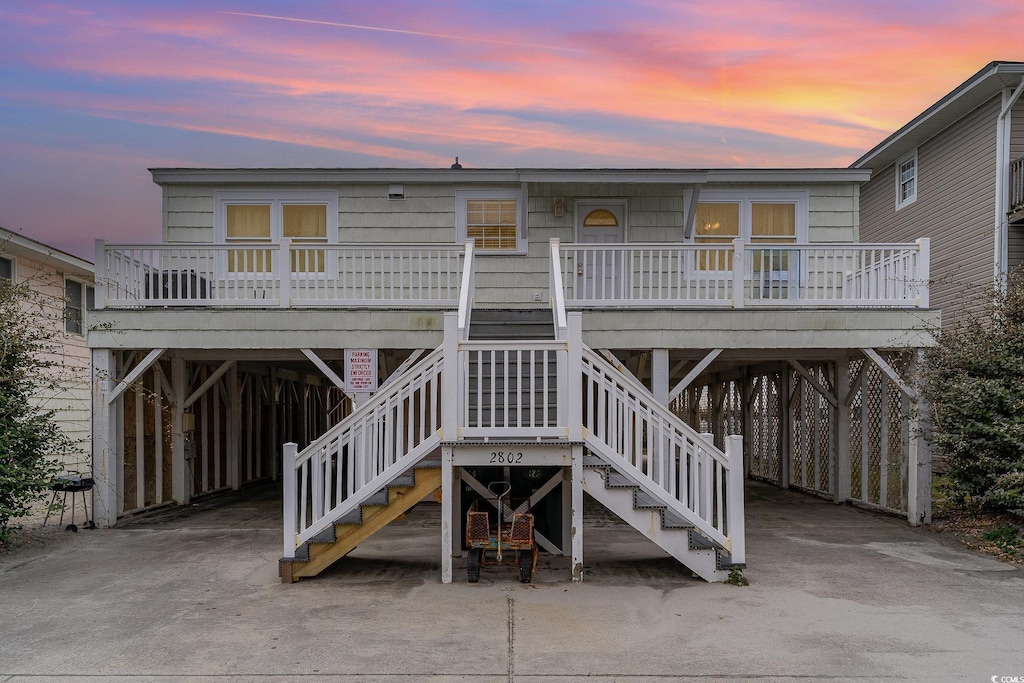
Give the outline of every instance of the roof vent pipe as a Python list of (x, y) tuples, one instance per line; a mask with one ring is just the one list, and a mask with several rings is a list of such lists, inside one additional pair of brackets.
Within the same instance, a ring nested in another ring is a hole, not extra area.
[(459, 162), (459, 158), (457, 155), (455, 158), (455, 162), (451, 165), (450, 169), (461, 169), (463, 168), (461, 164)]

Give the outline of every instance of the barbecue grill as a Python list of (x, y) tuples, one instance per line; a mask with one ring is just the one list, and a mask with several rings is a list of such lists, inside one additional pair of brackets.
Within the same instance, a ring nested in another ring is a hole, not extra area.
[(62, 475), (54, 477), (51, 481), (50, 487), (53, 492), (43, 524), (44, 527), (48, 520), (58, 495), (62, 495), (62, 502), (61, 515), (59, 524), (63, 524), (64, 515), (66, 510), (68, 494), (71, 496), (71, 521), (64, 529), (77, 532), (79, 528), (75, 522), (76, 515), (75, 494), (81, 494), (82, 504), (86, 521), (82, 526), (87, 529), (96, 529), (95, 522), (89, 518), (86, 493), (92, 490), (95, 480), (91, 477)]

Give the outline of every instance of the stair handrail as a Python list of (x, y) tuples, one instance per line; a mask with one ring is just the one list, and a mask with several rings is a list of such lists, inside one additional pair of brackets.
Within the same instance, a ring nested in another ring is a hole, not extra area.
[(555, 339), (564, 340), (568, 338), (568, 327), (565, 303), (565, 294), (563, 285), (560, 246), (559, 238), (551, 238), (549, 242), (550, 258), (549, 295), (553, 316)]
[[(297, 547), (330, 526), (384, 486), (395, 476), (413, 465), (439, 445), (441, 393), (440, 380), (444, 362), (441, 346), (419, 361), (405, 373), (405, 377), (380, 390), (343, 420), (313, 441), (300, 452), (294, 444), (286, 444), (284, 451), (284, 557), (294, 557)], [(420, 392), (420, 424), (414, 423), (414, 416), (404, 414), (403, 402), (413, 405), (413, 396)]]
[(474, 240), (467, 240), (465, 244), (465, 254), (460, 289), (458, 312), (458, 327), (460, 339), (467, 339), (468, 337), (475, 294), (475, 265), (474, 261), (475, 245)]
[[(708, 437), (697, 432), (657, 400), (649, 391), (626, 379), (622, 372), (584, 344), (582, 373), (589, 384), (582, 389), (590, 404), (584, 408), (583, 422), (586, 446), (623, 474), (635, 480), (644, 491), (693, 524), (703, 535), (732, 552), (743, 552), (743, 514), (742, 475), (742, 442), (737, 446), (730, 436), (730, 454), (717, 448)], [(620, 395), (613, 396), (617, 406), (609, 414), (617, 416), (621, 406), (637, 419), (648, 422), (647, 430), (642, 432), (633, 420), (622, 419), (622, 425), (595, 424), (595, 403), (608, 400), (599, 396), (598, 372), (618, 383)], [(680, 463), (676, 463), (676, 445), (671, 438), (675, 433), (686, 439), (679, 451)], [(682, 487), (683, 458), (686, 462), (687, 481)], [(643, 450), (653, 445), (661, 454)], [(609, 443), (608, 436), (621, 443)]]

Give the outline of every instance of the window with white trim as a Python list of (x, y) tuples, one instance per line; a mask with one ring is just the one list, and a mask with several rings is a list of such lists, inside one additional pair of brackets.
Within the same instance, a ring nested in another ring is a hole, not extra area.
[(916, 201), (918, 181), (918, 151), (916, 148), (896, 163), (896, 211)]
[[(741, 193), (704, 191), (697, 207), (693, 242), (698, 245), (731, 244), (733, 240), (739, 238), (750, 244), (774, 244), (778, 245), (807, 241), (808, 201), (807, 192), (788, 192), (745, 194)], [(695, 268), (701, 271), (732, 270), (732, 250), (714, 248), (696, 252)], [(767, 270), (788, 270), (788, 252), (783, 250), (766, 250), (753, 253), (752, 269), (756, 272)]]
[(95, 309), (95, 293), (93, 287), (77, 280), (65, 278), (65, 287), (64, 316), (66, 332), (78, 335), (83, 335), (86, 328), (87, 311)]
[(478, 252), (487, 253), (526, 253), (527, 249), (526, 239), (522, 236), (521, 211), (521, 194), (519, 190), (468, 190), (456, 192), (457, 242), (473, 241)]
[[(338, 198), (336, 192), (297, 192), (225, 191), (216, 194), (215, 237), (217, 242), (229, 244), (275, 244), (286, 238), (292, 241), (291, 268), (294, 273), (324, 273), (330, 260), (319, 245), (337, 244), (338, 226)], [(228, 273), (267, 272), (271, 270), (275, 252), (261, 249), (235, 249), (227, 255), (224, 266)]]
[(5, 257), (0, 257), (0, 282), (12, 283), (14, 276), (14, 264), (13, 259)]

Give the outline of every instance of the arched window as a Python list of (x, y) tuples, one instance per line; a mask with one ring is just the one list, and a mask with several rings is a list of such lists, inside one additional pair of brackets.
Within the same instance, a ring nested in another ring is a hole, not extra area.
[(588, 214), (584, 219), (583, 224), (586, 227), (613, 226), (619, 226), (618, 220), (614, 214), (606, 209), (595, 209)]

